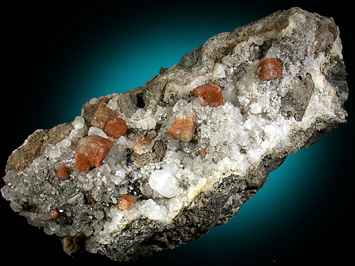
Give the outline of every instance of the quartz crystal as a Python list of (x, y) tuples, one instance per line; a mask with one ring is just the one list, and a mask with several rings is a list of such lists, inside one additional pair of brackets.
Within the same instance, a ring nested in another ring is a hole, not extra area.
[(140, 87), (126, 92), (92, 99), (83, 104), (81, 116), (76, 117), (72, 123), (63, 124), (47, 130), (37, 130), (9, 157), (4, 178), (5, 185), (0, 191), (13, 210), (26, 218), (29, 224), (43, 228), (45, 233), (59, 236), (64, 250), (68, 254), (84, 251), (101, 254), (118, 261), (129, 261), (177, 246), (200, 237), (215, 226), (226, 223), (236, 214), (244, 202), (251, 198), (266, 181), (269, 172), (275, 169), (285, 160), (286, 156), (314, 143), (341, 123), (346, 122), (347, 114), (343, 107), (348, 95), (339, 30), (333, 20), (298, 8), (292, 8), (286, 11), (281, 11), (230, 32), (219, 33), (182, 57), (179, 63), (163, 71)]

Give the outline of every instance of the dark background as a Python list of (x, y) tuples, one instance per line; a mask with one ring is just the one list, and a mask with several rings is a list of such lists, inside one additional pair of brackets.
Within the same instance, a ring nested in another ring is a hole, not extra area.
[[(5, 168), (7, 158), (29, 135), (39, 128), (49, 128), (61, 123), (72, 121), (80, 112), (81, 104), (90, 98), (127, 90), (141, 85), (152, 76), (157, 74), (160, 66), (168, 67), (178, 62), (180, 57), (219, 32), (232, 30), (274, 12), (295, 6), (333, 18), (340, 28), (344, 59), (348, 74), (348, 83), (350, 91), (354, 89), (354, 58), (353, 23), (351, 1), (316, 2), (280, 1), (217, 1), (213, 2), (171, 1), (128, 1), (98, 1), (94, 3), (87, 1), (18, 1), (2, 6), (3, 81), (2, 85), (1, 124), (3, 138), (1, 165)], [(288, 265), (332, 263), (343, 265), (351, 263), (355, 246), (353, 238), (355, 221), (354, 175), (351, 168), (354, 163), (354, 100), (351, 91), (346, 107), (349, 114), (348, 123), (341, 126), (311, 148), (299, 152), (303, 159), (286, 160), (285, 166), (268, 181), (273, 187), (268, 197), (262, 198), (262, 189), (251, 202), (260, 203), (257, 207), (248, 202), (250, 214), (245, 206), (229, 224), (214, 229), (201, 239), (135, 263), (126, 263), (128, 265)], [(54, 263), (70, 265), (76, 263), (88, 264), (97, 263), (124, 265), (125, 263), (116, 263), (100, 255), (80, 254), (71, 257), (62, 252), (60, 241), (54, 236), (47, 236), (40, 230), (27, 224), (25, 219), (12, 211), (6, 201), (1, 198), (1, 260), (13, 263), (36, 263), (46, 265)], [(278, 179), (277, 174), (285, 176), (295, 174), (298, 169), (301, 181), (295, 184), (295, 195), (291, 200), (302, 198), (294, 207), (287, 199), (288, 187), (294, 183), (285, 183), (285, 187), (280, 186), (285, 179)], [(110, 81), (101, 89), (103, 73), (96, 77), (101, 70), (110, 71), (111, 64), (118, 70), (117, 81)], [(281, 213), (281, 209), (270, 208), (269, 204), (280, 205), (287, 213)], [(315, 179), (310, 184), (303, 181), (308, 171), (307, 179)], [(116, 57), (110, 58), (111, 51), (117, 51)], [(91, 56), (97, 64), (92, 65)], [(101, 62), (111, 62), (101, 66)], [(198, 34), (202, 41), (193, 35)]]

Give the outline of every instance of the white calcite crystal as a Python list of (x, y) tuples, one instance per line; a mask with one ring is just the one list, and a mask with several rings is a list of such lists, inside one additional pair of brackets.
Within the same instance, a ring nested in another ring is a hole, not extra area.
[(126, 261), (179, 245), (198, 238), (214, 226), (228, 222), (238, 211), (244, 202), (251, 198), (266, 181), (269, 172), (278, 167), (288, 155), (314, 143), (323, 135), (346, 121), (347, 114), (343, 107), (348, 95), (345, 67), (342, 58), (339, 31), (333, 20), (295, 8), (282, 12), (277, 12), (251, 24), (210, 38), (202, 45), (182, 57), (178, 64), (166, 69), (140, 87), (124, 93), (91, 99), (82, 106), (82, 114), (69, 124), (63, 124), (48, 130), (36, 130), (9, 158), (4, 179), (5, 185), (1, 190), (3, 197), (9, 201), (12, 209), (28, 219), (29, 224), (43, 228), (46, 234), (56, 234), (62, 240), (64, 251), (70, 254), (81, 251), (103, 254), (114, 260)]
[(171, 198), (176, 196), (178, 192), (178, 182), (176, 178), (174, 176), (177, 171), (180, 168), (173, 163), (164, 166), (163, 170), (157, 170), (152, 173), (149, 179), (149, 186), (155, 191), (167, 198)]

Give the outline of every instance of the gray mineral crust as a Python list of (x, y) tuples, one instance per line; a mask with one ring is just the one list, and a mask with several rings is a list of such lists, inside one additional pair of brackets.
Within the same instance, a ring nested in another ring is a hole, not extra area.
[(177, 246), (200, 237), (214, 227), (228, 222), (238, 211), (265, 183), (269, 173), (278, 167), (288, 155), (314, 143), (341, 123), (345, 123), (347, 115), (343, 105), (349, 94), (338, 28), (332, 19), (296, 8), (280, 11), (233, 31), (218, 34), (182, 57), (179, 63), (161, 71), (140, 87), (126, 92), (92, 99), (83, 104), (81, 116), (76, 117), (72, 123), (62, 124), (48, 130), (37, 130), (9, 157), (4, 178), (5, 185), (0, 191), (13, 210), (26, 218), (29, 224), (42, 228), (46, 234), (59, 236), (65, 252), (69, 254), (84, 251), (101, 254), (118, 261), (129, 261)]

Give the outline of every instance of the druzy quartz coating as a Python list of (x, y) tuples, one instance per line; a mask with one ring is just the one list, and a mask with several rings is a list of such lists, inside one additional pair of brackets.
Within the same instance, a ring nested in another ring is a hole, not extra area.
[(296, 8), (281, 11), (233, 31), (218, 34), (181, 58), (180, 62), (152, 78), (140, 87), (126, 92), (92, 99), (83, 104), (81, 116), (76, 117), (72, 123), (62, 124), (47, 130), (37, 130), (9, 157), (4, 178), (5, 185), (1, 190), (2, 196), (10, 202), (10, 207), (28, 220), (29, 224), (43, 228), (45, 233), (58, 236), (62, 242), (64, 251), (69, 254), (84, 251), (101, 254), (118, 261), (129, 261), (177, 246), (200, 237), (213, 227), (228, 222), (238, 211), (244, 202), (251, 198), (266, 181), (269, 172), (275, 169), (285, 160), (286, 156), (312, 144), (346, 120), (344, 105), (349, 93), (345, 79), (346, 74), (341, 52), (342, 47), (338, 28), (332, 19)]

